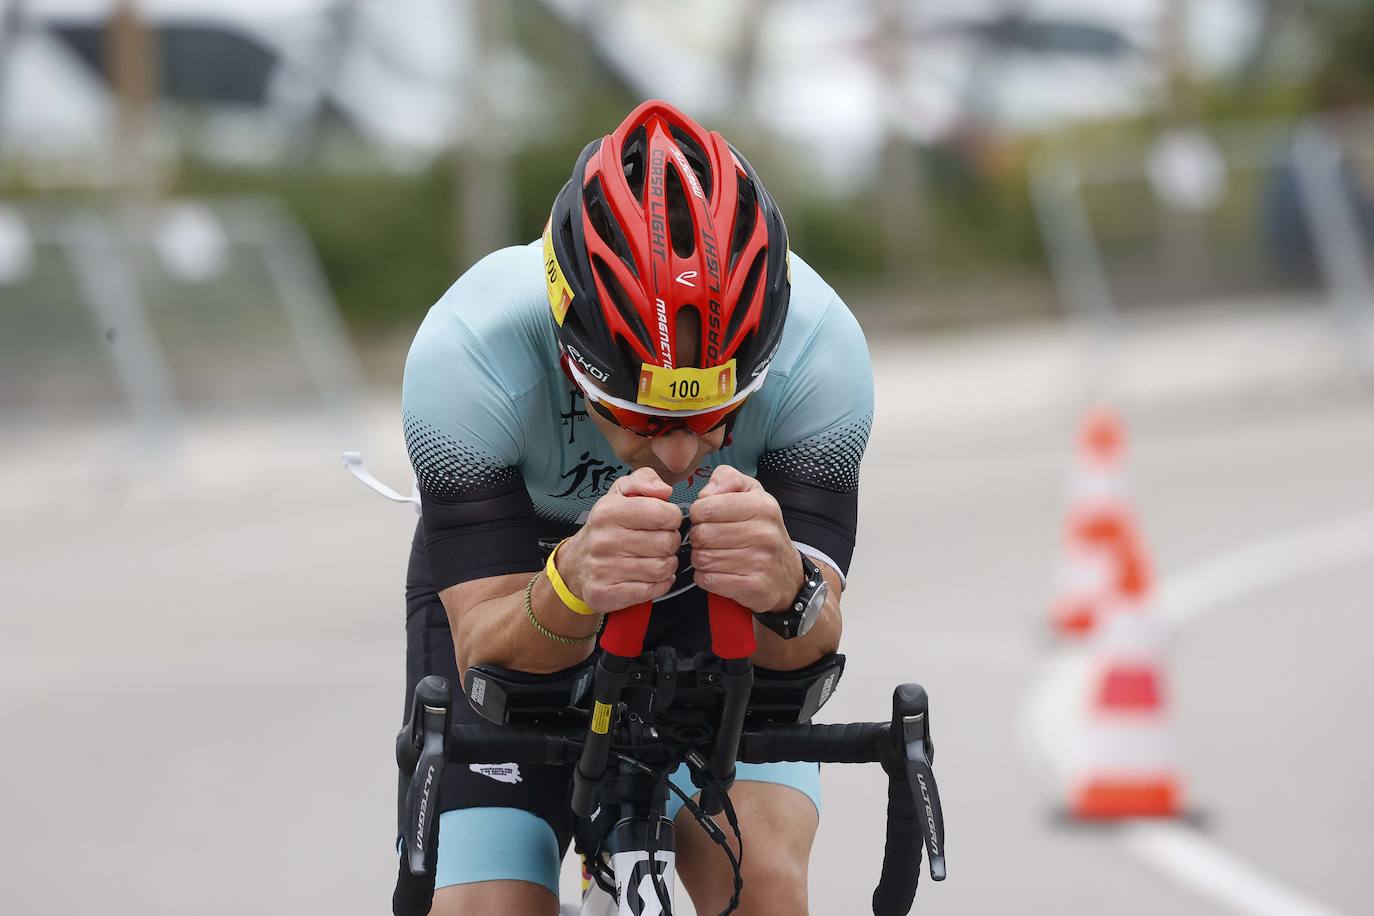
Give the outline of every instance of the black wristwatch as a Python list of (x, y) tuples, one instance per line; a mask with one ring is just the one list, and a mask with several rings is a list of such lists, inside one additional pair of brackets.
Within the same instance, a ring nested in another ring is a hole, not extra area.
[(787, 611), (755, 613), (755, 618), (766, 627), (783, 638), (790, 639), (806, 635), (814, 625), (823, 610), (829, 587), (818, 567), (803, 553), (799, 551), (804, 573), (804, 582)]

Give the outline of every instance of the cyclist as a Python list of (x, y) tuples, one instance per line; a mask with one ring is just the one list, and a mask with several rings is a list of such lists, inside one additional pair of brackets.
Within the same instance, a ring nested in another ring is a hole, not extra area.
[[(872, 379), (864, 336), (842, 300), (789, 248), (782, 216), (746, 160), (723, 139), (662, 101), (641, 104), (609, 135), (587, 145), (555, 201), (542, 240), (492, 253), (467, 270), (430, 311), (410, 348), (403, 381), (404, 432), (423, 506), (407, 579), (407, 698), (421, 677), (438, 673), (457, 686), (459, 672), (478, 662), (546, 674), (586, 663), (604, 613), (651, 600), (656, 603), (646, 644), (707, 651), (705, 591), (729, 596), (756, 613), (760, 667), (800, 668), (837, 649), (841, 628), (839, 599), (856, 540), (858, 471), (872, 420)], [(568, 801), (571, 767), (451, 766), (444, 777), (434, 913), (470, 916), (556, 914), (559, 866), (574, 827)], [(747, 850), (740, 914), (805, 914), (808, 858), (818, 822), (819, 780), (816, 764), (740, 765), (732, 795)], [(678, 831), (678, 874), (701, 912), (719, 912), (731, 895), (731, 875), (724, 857), (686, 815)], [(460, 695), (454, 721), (481, 721)], [(672, 778), (692, 792), (685, 771)]]

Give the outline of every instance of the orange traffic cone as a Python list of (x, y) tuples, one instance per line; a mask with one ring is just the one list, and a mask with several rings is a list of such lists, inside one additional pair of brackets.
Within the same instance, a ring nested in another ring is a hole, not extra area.
[(1125, 451), (1124, 427), (1114, 412), (1102, 406), (1089, 411), (1080, 432), (1056, 596), (1050, 607), (1051, 626), (1061, 635), (1081, 636), (1091, 632), (1109, 604), (1120, 599), (1143, 603), (1150, 587), (1150, 572), (1146, 552), (1125, 493), (1123, 468)]
[(1102, 820), (1135, 817), (1175, 817), (1182, 813), (1182, 782), (1177, 771), (1168, 727), (1162, 663), (1162, 624), (1141, 604), (1124, 604), (1114, 608), (1102, 622), (1094, 639), (1089, 705), (1072, 761), (1069, 813), (1079, 820)]

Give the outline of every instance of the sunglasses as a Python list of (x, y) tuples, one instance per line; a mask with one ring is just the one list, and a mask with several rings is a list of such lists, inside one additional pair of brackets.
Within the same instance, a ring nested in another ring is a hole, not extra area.
[(645, 438), (654, 438), (666, 435), (683, 428), (698, 436), (702, 436), (721, 426), (743, 405), (744, 401), (739, 401), (712, 411), (679, 418), (649, 415), (630, 410), (598, 399), (593, 394), (583, 391), (586, 401), (600, 415), (621, 428)]

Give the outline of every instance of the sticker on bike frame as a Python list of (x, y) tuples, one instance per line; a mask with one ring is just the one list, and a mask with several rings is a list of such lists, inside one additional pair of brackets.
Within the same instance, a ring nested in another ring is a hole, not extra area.
[(550, 222), (546, 227), (543, 238), (543, 254), (548, 298), (555, 321), (559, 326), (563, 324), (573, 297), (573, 293), (563, 274), (555, 253), (552, 240), (552, 227)]
[(665, 916), (654, 887), (655, 883), (661, 884), (669, 901), (674, 898), (676, 880), (675, 851), (659, 850), (656, 854), (656, 866), (650, 868), (648, 852), (639, 849), (612, 854), (612, 865), (620, 895), (619, 916)]
[(598, 701), (594, 705), (594, 713), (591, 725), (592, 731), (598, 734), (605, 734), (609, 731), (612, 706)]
[(636, 403), (664, 409), (708, 409), (722, 405), (734, 396), (736, 389), (736, 359), (731, 359), (725, 364), (705, 369), (682, 367), (671, 369), (649, 364), (642, 364)]

